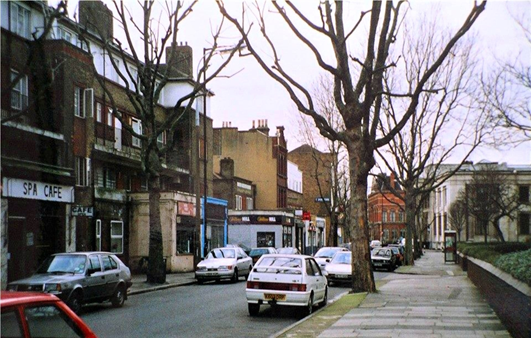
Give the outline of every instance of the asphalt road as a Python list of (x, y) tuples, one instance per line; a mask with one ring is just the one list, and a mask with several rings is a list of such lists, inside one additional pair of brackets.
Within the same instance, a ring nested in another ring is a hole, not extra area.
[[(282, 308), (272, 309), (268, 306), (262, 306), (259, 316), (253, 317), (248, 316), (247, 303), (245, 299), (245, 282), (241, 281), (235, 284), (229, 282), (213, 283), (185, 286), (130, 296), (122, 308), (115, 309), (108, 303), (85, 306), (81, 317), (100, 338), (114, 338), (125, 337), (129, 338), (182, 337), (267, 337), (298, 321), (301, 317), (299, 308)], [(349, 288), (342, 286), (332, 286), (329, 290), (329, 300), (344, 292), (348, 292)], [(383, 273), (375, 273), (375, 279), (383, 278)]]

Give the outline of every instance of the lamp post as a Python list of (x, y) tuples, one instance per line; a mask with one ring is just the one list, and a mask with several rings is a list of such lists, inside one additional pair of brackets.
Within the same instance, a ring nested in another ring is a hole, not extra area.
[(197, 161), (196, 166), (196, 178), (195, 182), (196, 194), (196, 219), (198, 230), (199, 241), (196, 251), (198, 260), (207, 254), (206, 229), (207, 231), (207, 218), (208, 214), (207, 209), (208, 179), (207, 175), (208, 173), (207, 167), (208, 163), (207, 130), (207, 99), (208, 91), (206, 87), (207, 77), (206, 69), (207, 63), (207, 57), (213, 53), (221, 54), (228, 53), (232, 53), (236, 50), (240, 52), (239, 56), (246, 56), (240, 53), (246, 46), (240, 43), (238, 45), (221, 49), (211, 48), (203, 48), (203, 54), (202, 61), (204, 70), (203, 71), (203, 124), (203, 159), (204, 163), (203, 172), (203, 183), (204, 187), (203, 204), (203, 209), (202, 224), (199, 209), (201, 203), (199, 178), (200, 172), (200, 151), (199, 147), (200, 121), (200, 111), (198, 114), (196, 124), (197, 135), (196, 140)]

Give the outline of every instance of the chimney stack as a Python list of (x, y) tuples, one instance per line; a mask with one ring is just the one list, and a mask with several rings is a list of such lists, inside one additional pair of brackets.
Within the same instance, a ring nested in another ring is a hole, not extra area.
[[(166, 47), (166, 63), (169, 68), (170, 66), (169, 75), (170, 78), (186, 78), (193, 79), (193, 51), (191, 47), (181, 42), (180, 45), (171, 43), (173, 44), (169, 47)], [(173, 58), (172, 57), (172, 50), (174, 51)]]
[(113, 39), (113, 13), (102, 1), (96, 0), (97, 1), (79, 0), (79, 23), (90, 31), (94, 33), (99, 37), (101, 32), (101, 37), (106, 40)]
[(234, 160), (230, 158), (223, 158), (220, 162), (220, 168), (221, 172), (220, 173), (223, 178), (232, 179), (234, 176)]

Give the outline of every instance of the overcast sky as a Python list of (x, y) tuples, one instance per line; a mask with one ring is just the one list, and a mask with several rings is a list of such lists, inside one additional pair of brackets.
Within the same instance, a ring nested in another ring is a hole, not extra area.
[[(289, 151), (300, 145), (298, 135), (297, 112), (283, 88), (267, 76), (258, 66), (251, 56), (238, 58), (223, 72), (224, 76), (211, 82), (209, 87), (215, 94), (211, 102), (211, 114), (215, 127), (221, 127), (223, 122), (231, 122), (232, 126), (244, 130), (251, 128), (253, 120), (266, 119), (272, 132), (280, 125), (285, 126)], [(531, 46), (525, 40), (522, 32), (510, 14), (531, 13), (531, 1), (488, 1), (486, 10), (480, 16), (473, 29), (477, 32), (481, 56), (486, 60), (493, 60), (494, 54), (499, 58), (518, 56), (531, 63)], [(268, 13), (272, 35), (282, 49), (281, 59), (299, 82), (308, 87), (313, 86), (321, 71), (315, 64), (313, 59), (291, 35), (275, 13)], [(203, 49), (210, 47), (212, 40), (211, 32), (219, 26), (220, 18), (217, 8), (213, 0), (201, 0), (179, 31), (178, 41), (188, 43), (194, 50), (194, 71), (201, 65)], [(426, 15), (433, 5), (439, 8), (436, 13), (437, 19), (450, 27), (456, 27), (461, 24), (472, 6), (472, 1), (413, 1), (408, 15)], [(531, 141), (516, 147), (499, 151), (485, 149), (477, 151), (471, 158), (475, 161), (485, 159), (516, 164), (531, 164)], [(345, 13), (352, 22), (357, 19), (361, 10), (371, 7), (367, 1), (345, 1)], [(229, 46), (236, 42), (239, 35), (227, 24), (227, 29), (223, 31), (224, 43)], [(311, 16), (316, 12), (318, 0), (303, 0), (305, 13)], [(241, 0), (224, 0), (232, 9), (232, 15), (238, 15), (241, 10)], [(71, 16), (77, 7), (77, 1), (69, 1), (69, 12)], [(129, 0), (129, 7), (135, 6), (137, 1)], [(214, 62), (220, 62), (223, 56), (215, 56)], [(323, 44), (321, 50), (330, 49), (328, 45)], [(109, 1), (105, 1), (112, 10), (114, 6)], [(119, 28), (115, 25), (115, 37)]]

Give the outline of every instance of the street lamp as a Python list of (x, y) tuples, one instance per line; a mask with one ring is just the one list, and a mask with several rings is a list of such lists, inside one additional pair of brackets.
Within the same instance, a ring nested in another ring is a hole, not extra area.
[[(240, 42), (238, 45), (233, 46), (220, 49), (216, 48), (203, 48), (203, 55), (202, 59), (203, 67), (203, 146), (203, 158), (204, 162), (203, 173), (203, 183), (204, 187), (203, 204), (203, 222), (201, 223), (199, 210), (200, 202), (200, 187), (199, 183), (200, 161), (199, 147), (200, 113), (198, 115), (196, 123), (197, 130), (196, 145), (197, 156), (196, 185), (196, 205), (198, 210), (196, 212), (197, 222), (199, 229), (199, 255), (202, 259), (207, 253), (206, 237), (207, 223), (207, 197), (208, 191), (207, 166), (208, 162), (207, 153), (207, 100), (208, 91), (206, 87), (207, 77), (206, 71), (207, 61), (207, 56), (211, 56), (212, 53), (219, 54), (233, 53), (238, 50), (240, 56), (246, 56), (240, 52), (247, 47)], [(226, 76), (224, 77), (230, 77), (234, 75)]]

